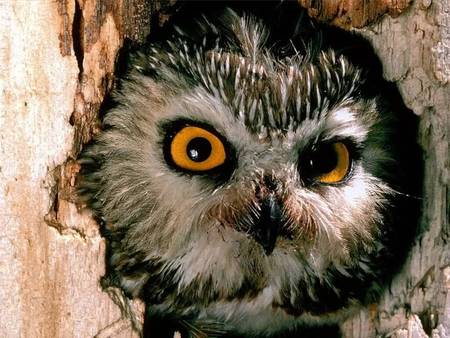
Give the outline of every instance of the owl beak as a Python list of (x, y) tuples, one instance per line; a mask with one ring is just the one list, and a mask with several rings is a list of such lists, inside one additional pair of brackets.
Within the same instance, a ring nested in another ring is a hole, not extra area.
[(274, 193), (270, 193), (261, 201), (259, 217), (256, 221), (251, 231), (252, 236), (263, 248), (266, 254), (269, 255), (273, 252), (276, 242), (281, 225), (282, 214), (280, 205)]

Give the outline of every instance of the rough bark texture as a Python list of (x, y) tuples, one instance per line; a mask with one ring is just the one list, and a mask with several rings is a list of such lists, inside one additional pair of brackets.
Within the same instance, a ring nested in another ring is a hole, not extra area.
[(98, 226), (87, 210), (78, 208), (75, 202), (74, 186), (78, 167), (75, 160), (82, 146), (96, 132), (98, 111), (105, 95), (112, 87), (115, 60), (125, 38), (135, 41), (144, 41), (162, 5), (159, 1), (135, 0), (35, 0), (31, 1), (0, 1), (0, 137), (0, 304), (0, 337), (74, 337), (111, 336), (113, 332), (121, 337), (135, 336), (131, 322), (124, 317), (130, 316), (130, 309), (123, 304), (118, 307), (99, 286), (99, 279), (104, 273), (104, 241), (99, 234)]
[(379, 304), (375, 304), (344, 324), (343, 329), (344, 337), (373, 337), (377, 336), (390, 337), (450, 337), (450, 266), (449, 189), (450, 69), (450, 2), (446, 0), (423, 0), (414, 2), (411, 8), (397, 18), (384, 17), (380, 22), (358, 31), (371, 41), (383, 64), (385, 78), (396, 83), (407, 106), (420, 116), (419, 141), (423, 149), (425, 162), (423, 208), (421, 226), (424, 232), (416, 244), (405, 267), (392, 284), (390, 291), (386, 292)]
[[(98, 113), (106, 93), (112, 88), (114, 64), (119, 50), (126, 38), (136, 42), (143, 41), (152, 26), (165, 18), (160, 9), (171, 5), (172, 1), (125, 0), (0, 1), (0, 157), (0, 303), (0, 336), (15, 337), (113, 337), (134, 337), (139, 323), (131, 320), (133, 312), (141, 314), (142, 304), (121, 304), (116, 289), (106, 293), (100, 289), (99, 280), (104, 271), (104, 242), (90, 213), (76, 204), (74, 189), (78, 167), (75, 160), (82, 146), (98, 129)], [(425, 155), (425, 176), (422, 226), (425, 231), (415, 247), (407, 264), (380, 303), (362, 311), (342, 325), (344, 337), (421, 337), (427, 334), (437, 338), (450, 336), (450, 267), (449, 188), (450, 26), (450, 5), (448, 0), (394, 1), (319, 1), (299, 0), (314, 17), (345, 27), (361, 27), (386, 12), (396, 15), (403, 11), (397, 18), (385, 16), (377, 23), (360, 30), (373, 44), (383, 62), (386, 78), (397, 83), (407, 105), (421, 118), (420, 139)]]
[(387, 12), (390, 16), (397, 16), (411, 4), (413, 0), (342, 0), (338, 1), (328, 0), (298, 0), (299, 4), (308, 10), (309, 15), (325, 22), (346, 28), (355, 27), (362, 27), (374, 21)]

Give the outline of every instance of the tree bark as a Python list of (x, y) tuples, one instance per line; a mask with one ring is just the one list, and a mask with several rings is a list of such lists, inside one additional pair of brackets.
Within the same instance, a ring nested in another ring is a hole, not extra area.
[(105, 244), (89, 211), (76, 206), (75, 183), (78, 166), (75, 160), (83, 144), (89, 140), (98, 128), (97, 116), (105, 95), (112, 87), (114, 80), (114, 65), (119, 50), (126, 38), (135, 42), (143, 42), (152, 24), (158, 24), (160, 8), (170, 5), (170, 1), (124, 0), (44, 0), (20, 1), (0, 1), (0, 124), (0, 221), (2, 232), (0, 239), (0, 303), (0, 337), (76, 337), (109, 336), (136, 337), (136, 329), (128, 319), (131, 309), (123, 304), (118, 305), (100, 288), (99, 279), (104, 273), (104, 258)]
[(450, 3), (446, 0), (416, 0), (406, 12), (396, 18), (384, 17), (380, 22), (359, 30), (373, 45), (383, 64), (385, 78), (396, 83), (406, 105), (420, 117), (419, 138), (424, 154), (424, 174), (421, 228), (424, 232), (418, 239), (402, 272), (394, 280), (390, 289), (386, 291), (380, 302), (362, 311), (343, 325), (344, 337), (427, 337), (440, 338), (450, 337), (450, 277), (449, 178), (450, 76)]
[[(104, 256), (105, 244), (89, 211), (76, 204), (75, 190), (77, 169), (76, 159), (82, 147), (98, 131), (98, 113), (106, 95), (114, 85), (114, 65), (119, 52), (125, 41), (142, 42), (153, 27), (166, 19), (165, 10), (175, 1), (123, 0), (34, 0), (30, 1), (0, 1), (0, 158), (0, 300), (3, 305), (0, 311), (0, 336), (15, 337), (137, 337), (143, 308), (139, 302), (124, 304), (117, 290), (102, 291), (98, 281), (104, 272)], [(383, 63), (385, 79), (396, 82), (407, 106), (420, 116), (420, 142), (424, 151), (425, 170), (422, 227), (424, 231), (414, 248), (402, 272), (396, 278), (379, 303), (362, 310), (342, 325), (343, 337), (450, 337), (450, 277), (449, 176), (450, 44), (450, 3), (446, 0), (395, 1), (377, 0), (368, 7), (368, 1), (348, 0), (338, 3), (330, 0), (315, 1), (299, 0), (312, 16), (347, 29), (366, 26), (357, 30), (370, 40)], [(396, 17), (384, 16), (373, 24), (384, 12)]]
[(410, 6), (412, 0), (374, 0), (370, 1), (360, 0), (343, 0), (339, 1), (325, 0), (298, 0), (299, 4), (303, 7), (307, 9), (309, 15), (319, 20), (348, 29), (355, 27), (361, 28), (374, 21), (387, 12), (390, 16), (397, 16)]

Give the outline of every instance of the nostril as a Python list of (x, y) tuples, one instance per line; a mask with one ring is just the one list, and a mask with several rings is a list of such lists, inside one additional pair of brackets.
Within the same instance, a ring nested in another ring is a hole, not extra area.
[(264, 184), (267, 188), (268, 189), (273, 191), (277, 189), (277, 184), (275, 178), (271, 175), (265, 175), (263, 179)]

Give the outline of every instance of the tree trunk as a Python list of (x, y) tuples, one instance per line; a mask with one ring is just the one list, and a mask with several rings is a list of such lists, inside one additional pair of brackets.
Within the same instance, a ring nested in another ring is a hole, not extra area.
[(110, 331), (121, 337), (136, 337), (136, 328), (125, 317), (130, 316), (127, 306), (119, 306), (100, 288), (99, 279), (104, 274), (104, 258), (105, 244), (89, 211), (76, 207), (74, 189), (78, 167), (75, 160), (83, 144), (89, 140), (97, 128), (97, 115), (105, 95), (112, 87), (115, 60), (125, 38), (138, 42), (143, 41), (163, 6), (159, 1), (131, 0), (8, 0), (0, 2), (0, 135), (0, 221), (2, 232), (0, 239), (0, 303), (0, 337), (74, 337), (111, 336)]
[[(11, 337), (138, 337), (142, 303), (123, 304), (117, 290), (102, 291), (98, 281), (104, 272), (104, 241), (89, 211), (77, 205), (74, 191), (78, 169), (76, 159), (84, 143), (88, 142), (98, 129), (98, 113), (105, 96), (114, 84), (114, 65), (120, 49), (126, 42), (142, 42), (153, 27), (166, 19), (165, 9), (170, 7), (174, 1), (126, 0), (22, 0), (0, 1), (0, 158), (0, 302), (0, 336)], [(299, 0), (301, 5), (309, 8), (309, 14), (325, 21), (348, 28), (366, 26), (386, 11), (397, 18), (386, 16), (358, 31), (369, 39), (382, 60), (386, 78), (397, 83), (405, 102), (420, 118), (420, 142), (424, 150), (425, 172), (422, 226), (425, 230), (412, 252), (407, 264), (378, 304), (373, 304), (342, 324), (344, 337), (420, 337), (426, 334), (436, 338), (450, 336), (450, 267), (449, 188), (450, 32), (450, 3), (446, 0), (397, 1), (377, 0), (372, 7), (365, 7), (367, 1), (345, 0), (336, 8), (334, 0), (313, 1)]]
[(417, 241), (401, 274), (397, 276), (380, 302), (361, 312), (343, 325), (344, 337), (373, 337), (377, 336), (396, 337), (450, 337), (450, 233), (449, 220), (450, 202), (449, 187), (450, 67), (450, 2), (446, 0), (423, 0), (414, 2), (405, 13), (396, 18), (385, 17), (378, 23), (358, 31), (370, 40), (383, 63), (385, 79), (396, 83), (407, 106), (420, 117), (419, 138), (424, 154), (424, 177), (421, 228), (425, 231)]

